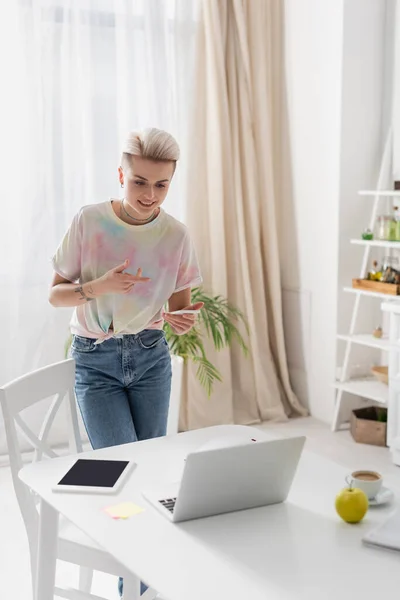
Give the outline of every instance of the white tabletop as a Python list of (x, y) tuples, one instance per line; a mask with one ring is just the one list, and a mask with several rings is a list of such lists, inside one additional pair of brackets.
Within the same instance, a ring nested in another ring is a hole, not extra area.
[[(197, 448), (211, 438), (231, 433), (232, 425), (186, 433), (176, 436), (110, 448), (85, 454), (91, 456), (135, 460), (138, 466), (118, 496), (52, 493), (51, 488), (75, 461), (76, 457), (56, 459), (25, 467), (19, 476), (49, 504), (66, 517), (129, 569), (159, 592), (165, 600), (317, 600), (344, 600), (355, 597), (367, 600), (382, 597), (382, 593), (398, 592), (400, 581), (400, 554), (362, 547), (361, 538), (365, 532), (392, 512), (394, 507), (371, 509), (360, 525), (346, 525), (336, 515), (334, 505), (335, 495), (344, 485), (345, 469), (314, 454), (304, 451), (288, 502), (284, 504), (194, 521), (177, 525), (170, 522), (145, 502), (140, 491), (159, 482), (171, 483), (179, 480), (187, 453)], [(131, 501), (145, 508), (144, 512), (127, 520), (113, 520), (102, 511), (103, 507), (122, 501)]]

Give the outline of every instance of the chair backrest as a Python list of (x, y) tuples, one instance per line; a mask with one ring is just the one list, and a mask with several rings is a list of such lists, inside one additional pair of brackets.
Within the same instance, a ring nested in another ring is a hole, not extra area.
[[(12, 477), (15, 491), (27, 532), (31, 555), (36, 547), (38, 526), (37, 498), (17, 476), (23, 465), (23, 456), (18, 435), (18, 430), (34, 451), (33, 462), (40, 461), (45, 457), (52, 458), (59, 455), (48, 445), (47, 440), (52, 425), (59, 409), (66, 401), (68, 406), (69, 444), (70, 451), (76, 453), (82, 451), (82, 446), (78, 422), (74, 392), (75, 364), (73, 358), (43, 368), (23, 376), (0, 388), (0, 403), (3, 415)], [(21, 412), (41, 401), (53, 398), (38, 435), (31, 430), (21, 416)]]

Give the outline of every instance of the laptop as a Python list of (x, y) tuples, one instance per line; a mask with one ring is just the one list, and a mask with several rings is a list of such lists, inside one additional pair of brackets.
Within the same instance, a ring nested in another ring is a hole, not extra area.
[(167, 518), (176, 523), (232, 512), (280, 503), (286, 500), (294, 478), (305, 441), (305, 436), (287, 439), (269, 440), (259, 440), (250, 437), (247, 441), (233, 442), (229, 445), (216, 443), (203, 447), (187, 456), (181, 483), (143, 492), (143, 497)]
[(368, 546), (400, 552), (400, 510), (395, 511), (379, 525), (363, 536), (363, 543)]

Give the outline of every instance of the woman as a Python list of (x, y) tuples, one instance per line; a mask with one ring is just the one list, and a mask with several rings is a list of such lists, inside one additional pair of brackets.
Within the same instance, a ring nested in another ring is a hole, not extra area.
[[(195, 314), (173, 315), (174, 311), (185, 309), (200, 310), (202, 303), (191, 306), (191, 288), (201, 282), (197, 259), (186, 227), (165, 212), (161, 207), (167, 195), (179, 155), (179, 146), (170, 134), (156, 129), (150, 129), (140, 133), (131, 133), (125, 145), (119, 170), (119, 181), (125, 192), (125, 198), (86, 206), (75, 216), (53, 259), (54, 276), (50, 293), (50, 303), (56, 307), (76, 307), (71, 322), (73, 356), (76, 362), (76, 396), (91, 445), (96, 449), (165, 435), (166, 431), (171, 384), (171, 360), (163, 329), (165, 319), (179, 336), (186, 333), (195, 325)], [(168, 313), (162, 309), (168, 301)]]

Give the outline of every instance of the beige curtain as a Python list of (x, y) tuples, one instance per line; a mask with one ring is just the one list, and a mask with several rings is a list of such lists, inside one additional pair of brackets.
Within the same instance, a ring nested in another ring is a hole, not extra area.
[(266, 420), (285, 420), (290, 416), (307, 414), (291, 390), (287, 367), (282, 318), (280, 272), (277, 232), (277, 204), (280, 200), (281, 154), (280, 142), (281, 96), (283, 78), (281, 0), (203, 0), (198, 46), (196, 97), (191, 138), (192, 152), (189, 168), (188, 221), (200, 258), (206, 291), (224, 294), (247, 314), (250, 330), (250, 358), (244, 359), (238, 347), (218, 354), (208, 345), (209, 356), (222, 372), (224, 382), (216, 386), (214, 396), (209, 400), (195, 378), (195, 366), (189, 365), (185, 372), (180, 429), (186, 430), (224, 423), (248, 424)]

